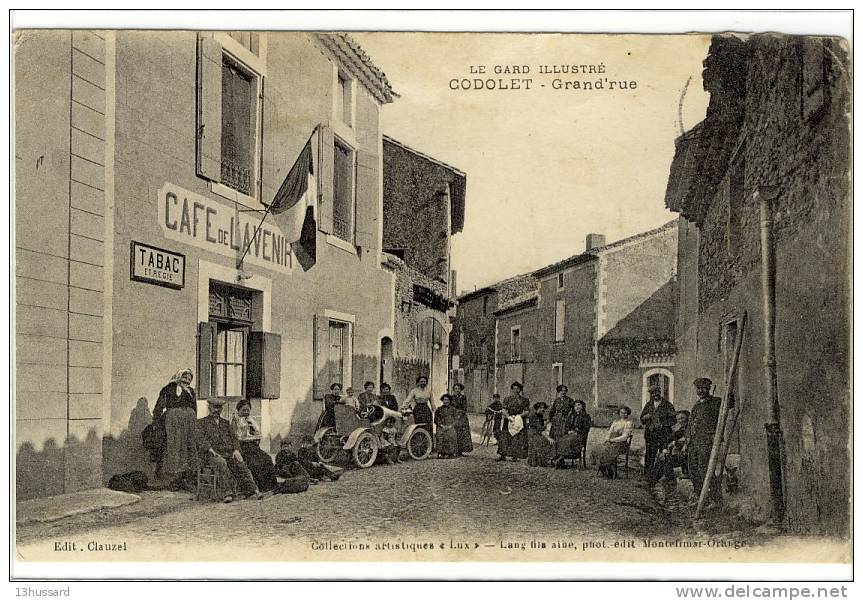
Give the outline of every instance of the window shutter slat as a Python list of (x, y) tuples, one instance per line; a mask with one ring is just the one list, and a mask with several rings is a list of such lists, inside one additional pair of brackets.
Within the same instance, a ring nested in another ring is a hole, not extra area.
[(324, 316), (320, 315), (316, 315), (314, 321), (314, 398), (318, 399), (322, 399), (327, 392), (331, 383), (328, 366), (329, 344), (329, 320)]
[(196, 166), (198, 175), (216, 182), (220, 181), (221, 169), (222, 105), (222, 47), (215, 39), (199, 33), (197, 45), (197, 101)]
[(378, 249), (379, 211), (381, 200), (379, 172), (379, 157), (374, 154), (358, 150), (357, 154), (356, 209), (356, 242), (364, 251)]
[(199, 399), (206, 399), (210, 397), (212, 386), (212, 366), (213, 352), (216, 334), (216, 324), (212, 322), (200, 322), (198, 325), (197, 342), (197, 395)]
[(275, 399), (280, 398), (281, 337), (277, 334), (264, 332), (252, 331), (249, 337), (249, 351), (246, 390), (247, 396), (252, 398)]
[(320, 173), (318, 177), (318, 183), (320, 192), (318, 225), (320, 230), (326, 233), (333, 233), (334, 175), (334, 134), (332, 128), (323, 124), (320, 129)]

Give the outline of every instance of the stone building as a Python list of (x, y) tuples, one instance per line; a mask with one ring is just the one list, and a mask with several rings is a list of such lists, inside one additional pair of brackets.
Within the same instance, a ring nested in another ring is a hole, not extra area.
[[(747, 516), (766, 517), (772, 509), (766, 424), (774, 421), (767, 385), (764, 276), (763, 250), (775, 253), (775, 371), (780, 409), (779, 422), (784, 439), (781, 466), (786, 525), (791, 529), (847, 535), (849, 524), (850, 468), (850, 304), (849, 73), (847, 46), (841, 40), (758, 35), (749, 37), (715, 36), (704, 64), (704, 86), (711, 96), (705, 120), (677, 140), (666, 196), (666, 206), (680, 214), (677, 329), (678, 374), (685, 374), (685, 400), (693, 398), (689, 388), (693, 375), (712, 377), (721, 396), (727, 391), (726, 374), (745, 312), (746, 319), (736, 384), (739, 414), (732, 452), (739, 465), (740, 494), (735, 498)], [(774, 245), (762, 249), (761, 235), (772, 226)], [(761, 198), (770, 214), (761, 221)]]
[[(381, 107), (394, 97), (388, 81), (350, 36), (337, 34), (159, 31), (18, 31), (14, 45), (15, 93), (16, 325), (15, 434), (18, 499), (98, 487), (112, 474), (150, 467), (140, 441), (161, 387), (181, 368), (193, 368), (201, 413), (208, 397), (250, 398), (264, 431), (264, 447), (282, 437), (310, 433), (322, 408), (321, 398), (333, 380), (357, 386), (380, 377), (381, 339), (393, 336), (393, 275), (382, 266), (383, 217)], [(317, 219), (312, 235), (316, 263), (306, 271), (299, 263), (276, 216), (261, 217), (303, 148), (311, 138), (314, 178), (305, 199)], [(240, 265), (241, 248), (250, 248)]]
[(459, 296), (456, 310), (453, 318), (450, 338), (452, 382), (464, 383), (470, 411), (481, 412), (491, 402), (491, 395), (496, 391), (495, 372), (496, 318), (495, 313), (501, 305), (506, 305), (513, 299), (531, 291), (535, 288), (535, 281), (530, 274), (509, 278), (496, 284), (478, 289)]
[(673, 288), (677, 257), (677, 223), (671, 222), (658, 228), (606, 245), (604, 236), (592, 234), (586, 238), (586, 251), (532, 272), (536, 287), (497, 306), (496, 315), (496, 388), (507, 391), (512, 380), (524, 383), (526, 394), (533, 399), (550, 401), (559, 383), (567, 384), (571, 396), (585, 401), (597, 424), (606, 424), (619, 405), (627, 405), (636, 413), (646, 401), (648, 385), (659, 384), (670, 401), (675, 401), (675, 349), (673, 336), (674, 306)]
[(402, 402), (421, 374), (427, 377), (434, 400), (449, 388), (449, 342), (451, 326), (449, 316), (455, 306), (455, 273), (451, 267), (451, 237), (463, 230), (465, 206), (466, 175), (460, 170), (411, 148), (389, 137), (383, 136), (383, 233), (384, 267), (393, 272), (393, 336), (381, 340), (381, 380), (390, 383), (397, 398)]

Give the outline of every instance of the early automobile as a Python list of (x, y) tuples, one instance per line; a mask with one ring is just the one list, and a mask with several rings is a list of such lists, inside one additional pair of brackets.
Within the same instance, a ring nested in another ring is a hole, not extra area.
[[(419, 425), (412, 423), (411, 414), (409, 409), (398, 412), (377, 404), (372, 404), (358, 411), (347, 405), (339, 404), (334, 406), (336, 427), (319, 426), (314, 434), (315, 450), (318, 458), (325, 463), (334, 463), (342, 450), (349, 453), (354, 464), (360, 468), (368, 468), (374, 464), (381, 448), (392, 447), (394, 442), (414, 460), (422, 460), (430, 455), (433, 445), (430, 429), (431, 425)], [(391, 432), (395, 433), (394, 440), (390, 440)]]

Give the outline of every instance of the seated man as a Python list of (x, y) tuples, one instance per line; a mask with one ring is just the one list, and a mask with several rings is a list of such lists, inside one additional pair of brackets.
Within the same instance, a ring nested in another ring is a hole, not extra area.
[(647, 483), (652, 485), (662, 481), (669, 487), (673, 487), (676, 483), (675, 467), (680, 467), (684, 476), (688, 476), (687, 457), (685, 435), (689, 418), (689, 411), (685, 410), (676, 411), (675, 417), (676, 421), (672, 429), (672, 438), (665, 448), (659, 451), (651, 468), (647, 473)]
[(230, 423), (220, 415), (225, 400), (213, 398), (208, 400), (208, 416), (198, 419), (196, 424), (198, 445), (203, 465), (208, 465), (215, 470), (218, 478), (224, 485), (226, 492), (222, 500), (227, 503), (232, 502), (236, 493), (244, 498), (261, 498), (262, 496), (240, 452), (239, 443)]

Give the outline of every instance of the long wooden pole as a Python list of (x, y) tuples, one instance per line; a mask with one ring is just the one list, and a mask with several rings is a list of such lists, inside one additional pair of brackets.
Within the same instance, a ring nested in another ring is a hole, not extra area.
[(721, 404), (707, 469), (700, 493), (695, 515), (695, 520), (700, 517), (710, 487), (713, 482), (717, 459), (724, 436), (728, 413), (729, 396), (733, 393), (734, 385), (746, 322), (746, 314), (744, 311), (735, 343), (733, 359), (728, 372), (726, 382), (726, 391)]

